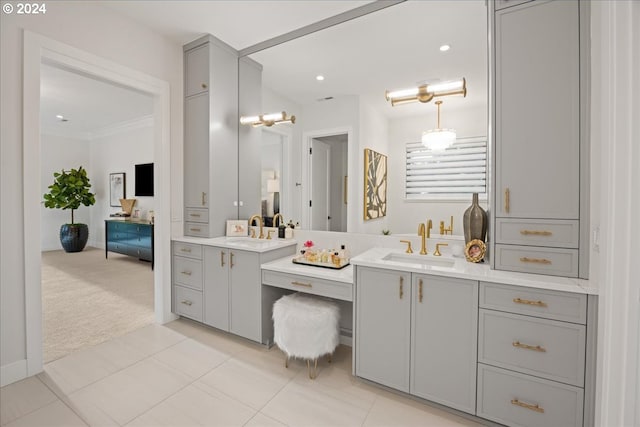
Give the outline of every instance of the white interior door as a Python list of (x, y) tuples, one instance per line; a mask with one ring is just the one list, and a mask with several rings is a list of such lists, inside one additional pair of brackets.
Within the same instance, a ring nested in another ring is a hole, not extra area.
[(328, 231), (330, 227), (330, 201), (329, 196), (330, 160), (331, 150), (330, 145), (322, 141), (314, 139), (311, 144), (310, 160), (311, 170), (311, 196), (310, 205), (311, 227), (312, 230)]

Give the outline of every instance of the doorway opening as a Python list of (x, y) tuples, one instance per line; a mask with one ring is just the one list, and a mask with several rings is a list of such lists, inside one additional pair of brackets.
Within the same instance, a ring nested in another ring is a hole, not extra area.
[(170, 90), (169, 83), (128, 67), (34, 33), (25, 30), (24, 34), (23, 77), (23, 182), (25, 301), (26, 363), (23, 376), (30, 376), (43, 371), (43, 347), (41, 274), (42, 268), (41, 247), (42, 231), (40, 226), (32, 226), (41, 222), (42, 178), (41, 166), (40, 83), (41, 66), (43, 62), (53, 63), (81, 74), (147, 94), (153, 101), (153, 144), (155, 204), (154, 247), (155, 268), (153, 276), (154, 320), (159, 323), (165, 323), (178, 317), (171, 312), (170, 259), (170, 230), (171, 226), (170, 205)]
[[(154, 277), (149, 263), (140, 261), (135, 257), (111, 253), (106, 257), (105, 221), (121, 210), (119, 198), (135, 199), (133, 218), (119, 218), (150, 230), (148, 215), (155, 210), (154, 197), (136, 197), (134, 164), (153, 162), (154, 133), (153, 128), (153, 96), (76, 72), (51, 61), (43, 61), (40, 70), (40, 124), (41, 194), (46, 193), (55, 173), (81, 167), (87, 171), (91, 186), (89, 191), (95, 194), (95, 204), (88, 207), (82, 206), (74, 212), (75, 223), (87, 224), (89, 231), (89, 241), (82, 252), (67, 253), (61, 249), (58, 229), (70, 219), (70, 210), (41, 208), (41, 279), (43, 318), (43, 362), (48, 363), (74, 352), (112, 339), (154, 322)], [(128, 250), (141, 249), (152, 240), (122, 234), (117, 242)], [(120, 178), (119, 185), (113, 189), (111, 179), (114, 174)]]
[(349, 137), (348, 133), (337, 133), (332, 135), (320, 136), (311, 138), (308, 154), (310, 196), (309, 201), (309, 222), (311, 230), (346, 232), (347, 228), (348, 148)]

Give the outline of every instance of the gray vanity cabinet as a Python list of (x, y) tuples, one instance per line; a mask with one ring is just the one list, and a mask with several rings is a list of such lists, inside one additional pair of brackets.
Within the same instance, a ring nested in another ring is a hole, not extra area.
[[(573, 277), (586, 277), (588, 270), (586, 263), (586, 243), (581, 248), (579, 241), (588, 242), (586, 225), (588, 184), (587, 96), (588, 90), (587, 62), (588, 52), (580, 35), (585, 23), (584, 10), (587, 6), (577, 0), (555, 1), (538, 0), (523, 3), (499, 1), (494, 2), (493, 48), (494, 121), (495, 137), (494, 240), (493, 261), (496, 269)], [(548, 257), (545, 253), (546, 248), (554, 248)]]
[(476, 398), (476, 361), (478, 297), (478, 283), (474, 281), (362, 267), (357, 267), (356, 292), (356, 364), (355, 371), (357, 376), (463, 411), (474, 414)]
[(237, 51), (212, 36), (206, 36), (184, 46), (185, 55), (184, 158), (184, 190), (185, 224), (184, 234), (188, 236), (211, 237), (224, 235), (226, 220), (237, 218), (238, 164), (238, 100), (237, 96), (238, 70)]
[(229, 254), (230, 250), (226, 248), (204, 246), (204, 290), (203, 288), (205, 310), (203, 323), (229, 332)]
[(474, 281), (417, 274), (413, 274), (412, 283), (411, 361), (410, 392), (415, 395), (468, 413), (475, 413), (476, 393), (477, 314), (478, 310), (478, 283)]
[(356, 332), (355, 337), (356, 375), (401, 391), (409, 392), (410, 376), (410, 348), (411, 336), (410, 332), (411, 312), (411, 274), (397, 271), (357, 267), (356, 292)]
[(226, 247), (203, 245), (203, 283), (202, 288), (204, 312), (202, 322), (208, 325), (257, 342), (264, 342), (262, 322), (261, 264), (270, 261), (292, 255), (295, 251), (295, 245), (261, 252), (233, 249)]

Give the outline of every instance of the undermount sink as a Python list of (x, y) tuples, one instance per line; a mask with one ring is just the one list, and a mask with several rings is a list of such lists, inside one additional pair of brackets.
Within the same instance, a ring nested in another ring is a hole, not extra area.
[(455, 263), (455, 259), (431, 256), (412, 254), (390, 253), (381, 259), (381, 260), (407, 264), (417, 264), (426, 266), (441, 267), (453, 267)]
[(246, 237), (239, 237), (235, 238), (227, 238), (226, 242), (231, 245), (247, 248), (266, 248), (274, 246), (279, 246), (278, 240), (270, 240), (254, 238)]

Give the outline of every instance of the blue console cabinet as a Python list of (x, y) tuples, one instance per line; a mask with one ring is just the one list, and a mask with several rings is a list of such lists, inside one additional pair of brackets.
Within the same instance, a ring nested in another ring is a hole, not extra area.
[(139, 259), (151, 262), (152, 270), (154, 266), (154, 225), (146, 221), (115, 220), (105, 220), (105, 234), (106, 238), (105, 251), (105, 258), (108, 258), (109, 251), (139, 258)]

